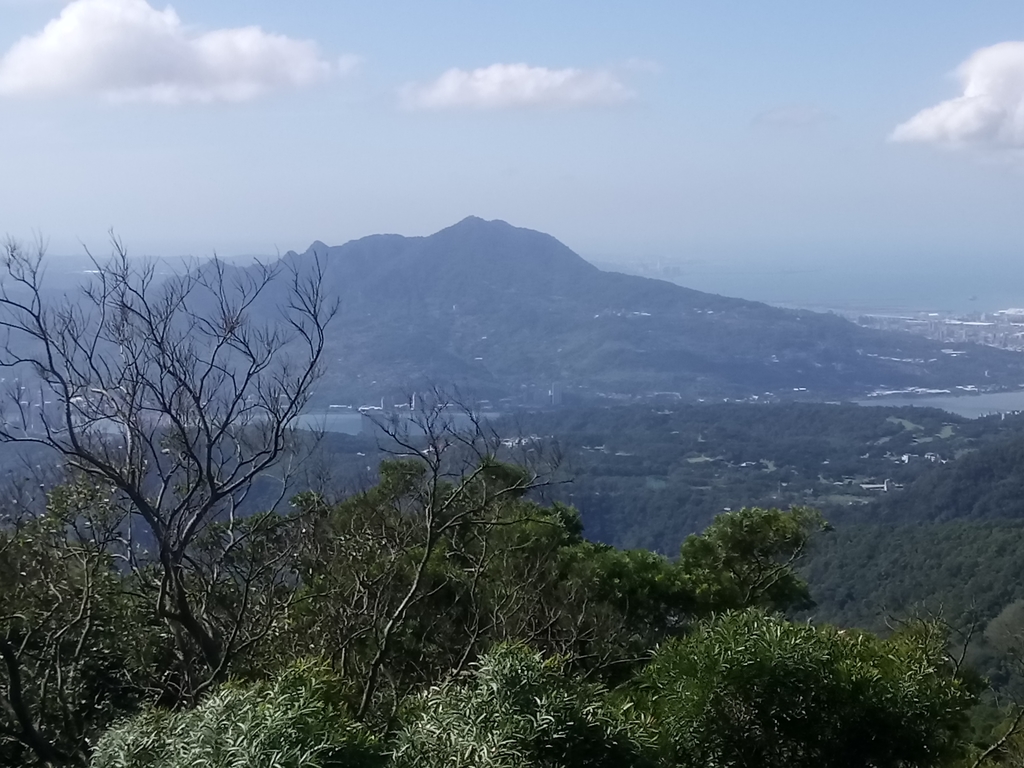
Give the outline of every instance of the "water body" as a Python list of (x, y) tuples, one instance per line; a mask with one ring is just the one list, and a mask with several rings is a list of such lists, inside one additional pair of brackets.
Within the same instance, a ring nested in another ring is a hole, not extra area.
[[(938, 408), (968, 418), (977, 418), (988, 415), (1007, 412), (1024, 411), (1024, 390), (1013, 392), (1005, 392), (968, 395), (892, 396), (860, 399), (855, 401), (858, 405), (901, 407), (905, 406)], [(299, 415), (295, 425), (305, 429), (353, 435), (361, 434), (363, 423), (361, 413), (344, 413), (310, 413)], [(486, 414), (486, 418), (495, 418), (500, 414)], [(468, 420), (463, 426), (468, 426)]]
[[(340, 413), (310, 413), (302, 414), (295, 419), (294, 426), (299, 428), (317, 431), (355, 435), (361, 434), (364, 427), (363, 415), (357, 412), (344, 412)], [(470, 429), (473, 423), (467, 414), (459, 412), (454, 412), (445, 418), (450, 420), (452, 425), (458, 429)], [(479, 414), (484, 420), (492, 420), (497, 418), (502, 414), (495, 412), (488, 412)]]
[(837, 256), (825, 262), (793, 259), (781, 254), (758, 263), (707, 258), (638, 262), (596, 261), (602, 268), (664, 279), (697, 290), (784, 306), (824, 311), (831, 310), (846, 314), (904, 313), (926, 311), (965, 313), (991, 312), (1012, 307), (1024, 307), (1024, 273), (1019, 268), (1019, 255), (990, 257), (983, 259), (949, 257), (944, 259), (916, 256), (881, 258), (849, 257), (845, 267)]
[(867, 398), (855, 401), (857, 404), (869, 406), (890, 406), (899, 407), (906, 406), (939, 408), (969, 418), (977, 418), (988, 415), (1018, 411), (1024, 411), (1024, 390), (1019, 391), (991, 393), (975, 395), (890, 396)]
[(340, 433), (352, 435), (359, 435), (362, 430), (362, 417), (360, 413), (345, 412), (347, 413), (309, 413), (298, 416), (295, 422), (295, 427), (317, 431)]
[(877, 269), (835, 271), (795, 269), (746, 273), (680, 275), (675, 281), (697, 289), (785, 306), (806, 308), (818, 311), (833, 310), (844, 314), (903, 313), (938, 311), (966, 314), (997, 311), (1006, 308), (1024, 306), (1024, 281), (1016, 270), (1007, 270), (1001, 275), (982, 268), (975, 272), (959, 273), (951, 271), (901, 271), (881, 266)]

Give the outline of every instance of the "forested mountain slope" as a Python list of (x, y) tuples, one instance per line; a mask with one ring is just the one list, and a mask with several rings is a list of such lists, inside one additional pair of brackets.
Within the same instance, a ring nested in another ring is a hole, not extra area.
[(961, 521), (841, 526), (816, 538), (801, 569), (813, 588), (814, 607), (804, 615), (818, 623), (831, 623), (886, 633), (912, 618), (938, 618), (961, 631), (971, 633), (967, 657), (971, 665), (988, 678), (997, 689), (1011, 689), (1019, 696), (1024, 690), (1016, 670), (1021, 649), (1018, 640), (1024, 636), (1024, 521)]
[(566, 474), (573, 481), (557, 490), (580, 509), (589, 536), (620, 546), (642, 546), (673, 555), (683, 537), (700, 529), (723, 509), (751, 505), (784, 506), (806, 504), (822, 509), (833, 523), (898, 519), (887, 509), (916, 503), (914, 483), (953, 472), (980, 448), (1020, 436), (1024, 421), (1021, 417), (970, 420), (937, 409), (871, 407), (806, 403), (760, 404), (727, 404), (662, 407), (637, 405), (612, 408), (586, 408), (522, 415), (496, 425), (500, 432), (516, 430), (557, 441), (566, 458)]
[(803, 570), (814, 585), (815, 616), (844, 625), (884, 629), (886, 616), (904, 616), (915, 610), (928, 610), (955, 617), (974, 610), (984, 619), (992, 619), (1008, 604), (1024, 597), (1024, 521), (987, 522), (957, 521), (944, 523), (886, 524), (843, 526), (817, 539)]
[(954, 462), (935, 467), (921, 475), (901, 493), (888, 495), (868, 512), (870, 516), (892, 522), (915, 521), (1024, 519), (1024, 435), (1013, 434), (1005, 438), (981, 447), (975, 452), (967, 453)]
[[(329, 381), (320, 388), (319, 400), (332, 402), (405, 394), (428, 385), (454, 385), (481, 398), (543, 399), (554, 383), (567, 397), (640, 396), (672, 391), (686, 398), (766, 396), (817, 398), (859, 394), (881, 387), (1017, 386), (1024, 374), (1024, 357), (991, 348), (967, 346), (952, 355), (940, 344), (916, 337), (864, 329), (835, 315), (790, 310), (695, 291), (666, 282), (598, 270), (550, 235), (472, 217), (428, 237), (372, 236), (332, 248), (316, 242), (304, 254), (288, 253), (283, 260), (303, 272), (318, 259), (325, 270), (326, 292), (341, 299), (341, 315), (330, 331)], [(267, 312), (274, 311), (275, 296), (268, 294)]]

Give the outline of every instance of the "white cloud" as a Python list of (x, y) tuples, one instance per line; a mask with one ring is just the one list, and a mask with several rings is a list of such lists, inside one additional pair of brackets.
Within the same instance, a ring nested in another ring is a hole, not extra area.
[(169, 104), (247, 101), (277, 89), (305, 86), (350, 69), (356, 64), (350, 57), (333, 63), (324, 59), (313, 42), (268, 33), (254, 26), (200, 32), (183, 24), (171, 6), (159, 11), (143, 0), (74, 0), (37, 35), (21, 38), (0, 60), (0, 94), (10, 96), (39, 96), (92, 93), (113, 101), (136, 101)]
[(433, 82), (425, 84), (408, 84), (401, 91), (402, 103), (407, 107), (417, 109), (475, 108), (495, 109), (543, 106), (568, 107), (617, 104), (630, 100), (634, 95), (614, 74), (605, 70), (590, 70), (571, 68), (554, 70), (543, 67), (533, 67), (521, 64), (497, 64), (472, 70), (450, 69)]
[(891, 140), (925, 142), (953, 146), (977, 146), (991, 148), (1024, 148), (1024, 41), (1003, 42), (977, 51), (955, 71), (962, 84), (963, 94), (922, 111), (896, 128), (891, 136)]

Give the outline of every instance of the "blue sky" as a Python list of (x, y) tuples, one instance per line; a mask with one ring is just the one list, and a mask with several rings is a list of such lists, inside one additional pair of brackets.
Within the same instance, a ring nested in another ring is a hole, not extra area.
[[(816, 265), (830, 270), (875, 265), (1015, 264), (1024, 252), (1024, 60), (1017, 47), (992, 48), (1024, 39), (1024, 5), (1018, 2), (644, 2), (345, 2), (338, 0), (175, 2), (171, 18), (164, 3), (139, 0), (0, 0), (0, 230), (22, 236), (41, 231), (59, 253), (101, 244), (113, 226), (135, 252), (226, 254), (302, 249), (316, 238), (334, 244), (375, 232), (426, 234), (472, 214), (551, 232), (583, 255), (599, 258), (681, 258), (725, 265)], [(262, 32), (239, 37), (236, 30), (253, 25)]]

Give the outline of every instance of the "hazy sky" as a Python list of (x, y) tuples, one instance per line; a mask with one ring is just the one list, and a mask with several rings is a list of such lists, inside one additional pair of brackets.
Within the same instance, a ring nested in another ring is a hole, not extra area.
[(551, 232), (584, 255), (599, 257), (694, 257), (727, 263), (921, 263), (959, 258), (992, 263), (1024, 256), (1024, 41), (1024, 5), (1020, 1), (694, 2), (675, 0), (558, 2), (257, 0), (159, 2), (140, 0), (0, 0), (0, 232), (47, 235), (53, 251), (72, 252), (79, 242), (103, 245), (105, 230), (114, 226), (135, 252), (221, 254), (303, 249), (315, 238), (334, 244), (375, 232), (426, 234), (472, 214)]

